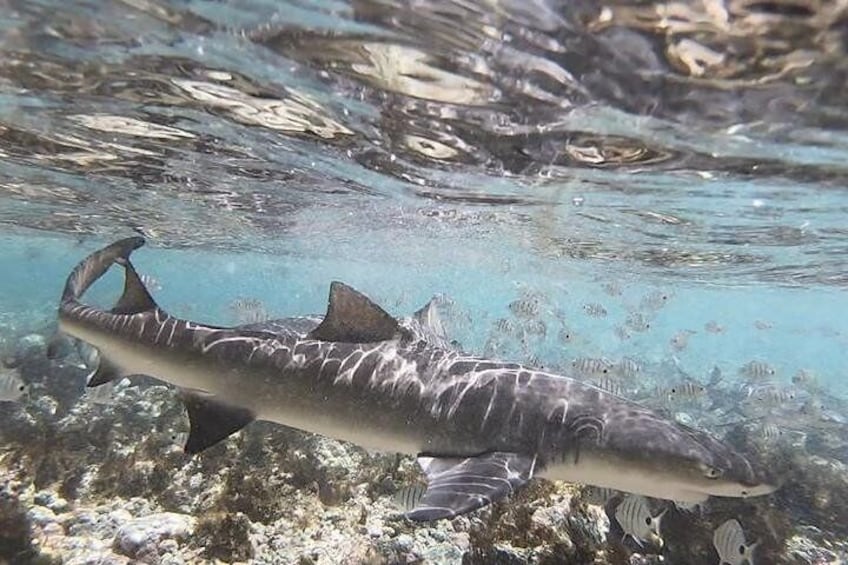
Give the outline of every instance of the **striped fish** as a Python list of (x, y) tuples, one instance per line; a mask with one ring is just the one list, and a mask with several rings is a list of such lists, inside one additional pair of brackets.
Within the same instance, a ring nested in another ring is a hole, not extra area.
[(723, 523), (714, 531), (713, 544), (719, 556), (719, 565), (740, 565), (746, 562), (750, 565), (753, 565), (753, 550), (758, 543), (747, 544), (745, 538), (743, 530), (739, 522), (735, 519), (730, 519)]
[(75, 348), (77, 353), (85, 368), (91, 370), (96, 369), (99, 365), (100, 359), (99, 350), (80, 340), (75, 340)]
[(593, 381), (594, 385), (603, 390), (617, 396), (623, 396), (623, 388), (620, 382), (615, 379), (608, 376), (602, 376)]
[(768, 422), (761, 425), (758, 430), (758, 434), (760, 438), (768, 442), (775, 441), (781, 437), (782, 431), (779, 426), (773, 423)]
[(516, 334), (517, 330), (517, 325), (513, 320), (506, 318), (500, 318), (494, 322), (494, 327), (495, 331), (501, 334), (508, 335), (512, 335)]
[(814, 373), (806, 369), (800, 369), (792, 378), (792, 383), (797, 386), (809, 392), (814, 392), (818, 390), (818, 381)]
[(583, 306), (583, 310), (588, 316), (598, 318), (606, 317), (608, 313), (605, 307), (598, 303), (588, 303)]
[(0, 375), (0, 401), (17, 402), (27, 393), (28, 387), (20, 377), (16, 373), (8, 372)]
[(586, 503), (599, 506), (603, 506), (615, 497), (621, 495), (621, 491), (605, 487), (587, 486), (582, 489), (580, 499)]
[(405, 486), (396, 491), (392, 498), (393, 504), (404, 513), (412, 511), (418, 504), (426, 492), (426, 485), (419, 483)]
[(570, 328), (563, 326), (558, 334), (558, 339), (561, 343), (565, 344), (570, 343), (574, 340), (575, 336), (574, 332)]
[(624, 357), (615, 365), (615, 373), (623, 377), (634, 377), (641, 371), (641, 367), (639, 363), (633, 359), (628, 357)]
[(232, 316), (238, 324), (250, 324), (257, 323), (269, 320), (271, 316), (265, 307), (261, 300), (253, 298), (238, 298), (231, 303), (229, 307)]
[(760, 361), (751, 361), (739, 369), (739, 371), (742, 376), (752, 381), (760, 381), (768, 379), (776, 374), (776, 370), (770, 364)]
[(610, 296), (617, 297), (615, 296), (620, 296), (624, 293), (621, 285), (615, 282), (606, 282), (601, 287), (604, 292)]
[(532, 319), (538, 317), (540, 313), (541, 307), (539, 299), (535, 296), (526, 296), (509, 303), (508, 307), (511, 313), (515, 316), (522, 319)]
[(797, 391), (791, 387), (781, 387), (774, 384), (765, 384), (760, 386), (747, 387), (748, 393), (748, 400), (762, 406), (779, 406), (790, 402), (796, 399), (797, 395)]
[(702, 384), (693, 380), (685, 380), (661, 389), (661, 395), (669, 402), (680, 402), (698, 399), (706, 393), (706, 387)]
[(662, 309), (667, 304), (671, 297), (670, 293), (664, 292), (659, 290), (655, 290), (644, 296), (640, 302), (640, 308), (644, 310), (655, 311)]
[(572, 368), (579, 373), (585, 376), (597, 376), (608, 375), (613, 367), (613, 364), (607, 359), (603, 358), (581, 357), (572, 360), (571, 365)]
[(528, 335), (533, 336), (545, 337), (547, 334), (547, 326), (543, 320), (532, 320), (523, 325), (524, 332)]
[(646, 499), (641, 496), (630, 494), (616, 507), (615, 516), (624, 533), (622, 543), (629, 535), (640, 547), (644, 547), (642, 543), (648, 541), (656, 545), (663, 546), (663, 541), (659, 532), (660, 520), (667, 510), (664, 510), (655, 516), (652, 515)]
[(633, 312), (626, 317), (625, 323), (626, 327), (636, 332), (645, 332), (651, 329), (651, 324), (649, 318), (644, 314), (640, 312)]

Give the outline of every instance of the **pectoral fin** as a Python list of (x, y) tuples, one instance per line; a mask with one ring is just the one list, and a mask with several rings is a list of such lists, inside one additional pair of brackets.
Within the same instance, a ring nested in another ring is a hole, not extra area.
[(105, 358), (101, 356), (98, 361), (98, 366), (87, 376), (87, 387), (96, 387), (113, 381), (128, 375), (121, 371), (118, 367)]
[(451, 518), (480, 508), (503, 498), (528, 482), (533, 474), (536, 460), (534, 456), (503, 452), (491, 452), (480, 456), (465, 458), (447, 458), (419, 457), (418, 462), (427, 476), (427, 489), (414, 509), (405, 514), (407, 518), (416, 521), (427, 521), (445, 518)]
[(224, 403), (209, 395), (195, 392), (183, 391), (181, 395), (188, 412), (190, 423), (190, 432), (184, 449), (186, 453), (193, 454), (198, 453), (230, 436), (254, 420), (256, 416), (249, 410)]

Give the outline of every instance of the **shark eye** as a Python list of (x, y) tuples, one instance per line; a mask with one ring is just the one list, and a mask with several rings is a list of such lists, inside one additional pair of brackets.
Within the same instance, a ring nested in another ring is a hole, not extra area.
[(712, 479), (716, 479), (720, 477), (723, 473), (721, 470), (715, 467), (707, 467), (704, 474), (707, 478)]
[(744, 555), (745, 553), (746, 548), (745, 545), (739, 545), (738, 550), (740, 556)]
[(652, 518), (650, 516), (645, 518), (645, 524), (649, 526), (650, 526), (652, 522)]

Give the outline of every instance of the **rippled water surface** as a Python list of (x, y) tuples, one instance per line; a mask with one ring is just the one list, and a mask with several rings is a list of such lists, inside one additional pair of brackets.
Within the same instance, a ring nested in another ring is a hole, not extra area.
[[(818, 303), (844, 304), (848, 252), (845, 84), (846, 14), (841, 3), (711, 1), (684, 3), (413, 2), (125, 2), (5, 2), (0, 49), (0, 151), (3, 157), (0, 219), (7, 234), (51, 235), (81, 242), (136, 231), (162, 246), (273, 253), (282, 265), (298, 256), (333, 262), (336, 276), (379, 261), (390, 265), (382, 281), (416, 295), (446, 291), (488, 268), (493, 287), (542, 277), (564, 289), (581, 279), (596, 290), (609, 275), (632, 283), (735, 287), (759, 296), (781, 286), (808, 290)], [(843, 320), (814, 320), (840, 334)], [(428, 273), (438, 280), (426, 288), (416, 278)]]
[[(0, 311), (11, 327), (36, 329), (53, 317), (58, 290), (72, 265), (98, 244), (138, 232), (151, 242), (139, 260), (161, 285), (157, 298), (179, 315), (230, 323), (233, 305), (254, 296), (274, 315), (322, 312), (330, 280), (346, 280), (398, 315), (407, 315), (436, 293), (453, 307), (448, 323), (460, 343), (475, 351), (560, 367), (578, 356), (635, 357), (647, 364), (674, 364), (702, 377), (715, 365), (734, 376), (751, 359), (774, 364), (786, 382), (800, 369), (813, 370), (833, 395), (846, 392), (848, 296), (848, 4), (821, 0), (563, 3), (555, 0), (381, 1), (198, 1), (130, 0), (62, 2), (0, 0)], [(540, 301), (545, 330), (505, 338), (497, 329), (529, 295)]]

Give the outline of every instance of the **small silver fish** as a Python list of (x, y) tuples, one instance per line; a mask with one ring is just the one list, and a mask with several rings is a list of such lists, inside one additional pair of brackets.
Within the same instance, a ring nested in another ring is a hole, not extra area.
[(535, 320), (531, 320), (524, 324), (523, 329), (527, 335), (543, 337), (547, 336), (547, 326), (543, 320), (537, 319)]
[(598, 303), (587, 303), (589, 304), (584, 304), (583, 309), (586, 314), (591, 317), (600, 318), (606, 317), (608, 313), (605, 307)]
[(691, 336), (696, 334), (696, 332), (689, 330), (681, 330), (674, 335), (670, 340), (670, 344), (672, 348), (676, 351), (681, 351), (687, 348), (689, 343), (689, 339)]
[(725, 327), (720, 325), (715, 320), (707, 322), (704, 326), (704, 330), (708, 333), (715, 334), (721, 334), (725, 332)]
[(608, 282), (603, 284), (601, 288), (604, 292), (610, 296), (614, 297), (621, 296), (623, 292), (621, 285), (616, 282)]
[(580, 497), (585, 503), (600, 506), (605, 506), (607, 502), (617, 496), (622, 495), (621, 491), (604, 487), (586, 486), (582, 489)]
[(623, 293), (622, 287), (619, 283), (615, 282), (606, 282), (601, 287), (604, 292), (610, 296), (614, 297), (621, 296)]
[(646, 332), (652, 328), (650, 321), (646, 315), (640, 312), (631, 312), (627, 317), (625, 321), (625, 326), (631, 330), (637, 332)]
[(250, 324), (262, 322), (271, 318), (263, 303), (259, 300), (254, 298), (240, 298), (233, 301), (228, 308), (238, 324)]
[(181, 449), (184, 447), (188, 439), (189, 434), (186, 432), (172, 432), (169, 437), (170, 440), (173, 445), (178, 447)]
[(710, 370), (709, 377), (708, 386), (716, 386), (723, 380), (723, 375), (721, 369), (716, 365)]
[(640, 309), (655, 311), (662, 309), (672, 297), (670, 293), (665, 292), (658, 290), (656, 290), (649, 293), (642, 298), (640, 302)]
[(769, 422), (764, 422), (758, 429), (758, 434), (761, 439), (771, 442), (778, 440), (782, 436), (782, 431), (779, 426), (773, 423)]
[(544, 365), (540, 358), (537, 354), (528, 352), (525, 356), (524, 363), (529, 366), (540, 369), (544, 369)]
[(159, 432), (157, 444), (163, 451), (168, 452), (183, 451), (189, 435), (187, 432), (176, 431), (170, 430), (172, 431)]
[(513, 301), (509, 303), (508, 308), (513, 315), (522, 319), (530, 319), (538, 317), (540, 313), (541, 307), (540, 301), (538, 297), (531, 295), (529, 295)]
[(619, 340), (624, 341), (631, 339), (632, 336), (630, 332), (626, 327), (622, 326), (615, 326), (614, 331), (615, 335)]
[(633, 359), (628, 357), (623, 357), (615, 366), (615, 373), (618, 375), (629, 378), (635, 376), (641, 372), (641, 365)]
[(740, 565), (746, 562), (750, 565), (753, 565), (753, 551), (757, 543), (750, 544), (746, 543), (744, 532), (739, 522), (735, 519), (729, 519), (714, 530), (713, 543), (719, 557), (719, 565), (729, 564), (730, 565)]
[(759, 330), (768, 330), (773, 328), (773, 324), (771, 322), (760, 320), (758, 320), (754, 322), (754, 324), (755, 328)]
[(812, 371), (805, 369), (800, 369), (791, 379), (793, 384), (809, 392), (818, 390), (818, 379)]
[(0, 402), (19, 402), (22, 397), (28, 392), (28, 386), (16, 373), (10, 372), (5, 372), (0, 375)]
[(812, 420), (819, 420), (822, 416), (823, 404), (819, 398), (815, 396), (812, 396), (806, 400), (799, 411), (801, 414)]
[(624, 532), (622, 543), (628, 535), (642, 548), (643, 542), (648, 541), (662, 547), (664, 542), (661, 537), (659, 528), (661, 519), (667, 510), (664, 510), (655, 516), (652, 515), (646, 499), (641, 496), (630, 494), (616, 507), (615, 517)]
[(514, 336), (517, 332), (518, 327), (515, 321), (511, 319), (507, 318), (500, 318), (494, 322), (494, 330), (499, 333), (508, 336)]
[(751, 361), (739, 369), (741, 375), (753, 381), (761, 381), (772, 377), (776, 374), (776, 370), (770, 364), (760, 361)]
[(582, 357), (571, 360), (571, 366), (574, 370), (586, 376), (597, 376), (608, 375), (613, 367), (613, 364), (607, 359), (603, 358)]
[(558, 339), (561, 343), (565, 344), (572, 343), (575, 337), (574, 331), (567, 327), (563, 326), (558, 333)]
[(748, 400), (764, 406), (770, 406), (770, 407), (782, 405), (792, 401), (797, 397), (797, 393), (795, 389), (791, 387), (782, 387), (772, 384), (766, 384), (754, 387), (748, 387)]
[(608, 376), (603, 376), (592, 382), (597, 387), (616, 396), (622, 396), (623, 390), (621, 383), (615, 379)]
[(665, 398), (671, 402), (680, 401), (691, 400), (699, 398), (706, 393), (706, 387), (702, 384), (693, 380), (685, 380), (661, 389), (661, 393)]
[(99, 351), (94, 347), (81, 340), (75, 340), (75, 348), (77, 353), (85, 368), (90, 369), (95, 369), (98, 367), (100, 358)]
[(395, 506), (404, 513), (409, 512), (415, 508), (423, 497), (426, 491), (426, 485), (419, 483), (405, 486), (396, 491), (392, 497), (392, 501)]

